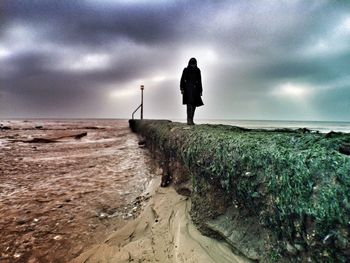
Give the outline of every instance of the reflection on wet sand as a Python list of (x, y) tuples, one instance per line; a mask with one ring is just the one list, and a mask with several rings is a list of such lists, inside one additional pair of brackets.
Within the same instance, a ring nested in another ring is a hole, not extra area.
[[(68, 120), (51, 121), (39, 120), (17, 121), (2, 121), (0, 135), (0, 262), (65, 262), (80, 254), (87, 247), (104, 239), (109, 232), (123, 226), (127, 220), (137, 216), (143, 201), (148, 198), (145, 188), (152, 175), (149, 169), (150, 160), (145, 150), (139, 147), (137, 137), (129, 131), (127, 121), (101, 120), (82, 120), (78, 121)], [(40, 141), (28, 142), (34, 138), (55, 138), (54, 141)], [(79, 138), (67, 135), (87, 132), (86, 136)]]

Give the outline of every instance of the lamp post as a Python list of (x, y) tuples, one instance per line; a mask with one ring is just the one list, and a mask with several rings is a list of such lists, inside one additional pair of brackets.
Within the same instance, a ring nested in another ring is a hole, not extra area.
[(140, 86), (141, 92), (141, 121), (143, 118), (143, 97), (144, 85), (142, 85)]

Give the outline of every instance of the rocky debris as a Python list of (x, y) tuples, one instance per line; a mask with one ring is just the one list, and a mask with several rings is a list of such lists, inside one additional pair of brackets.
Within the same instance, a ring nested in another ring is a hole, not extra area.
[(296, 130), (297, 132), (304, 133), (309, 133), (313, 132), (309, 129), (304, 127), (305, 128), (300, 128)]
[(329, 133), (325, 134), (325, 138), (333, 138), (338, 136), (342, 134), (343, 133), (339, 132), (330, 131)]
[(339, 147), (339, 152), (346, 155), (350, 155), (350, 143), (342, 143)]
[(103, 127), (91, 126), (84, 126), (86, 127), (82, 127), (82, 129), (86, 129), (97, 130), (103, 130), (107, 128)]
[(138, 143), (139, 146), (145, 146), (146, 144), (146, 140), (140, 140)]
[(64, 238), (60, 235), (57, 235), (52, 238), (57, 241), (58, 241), (63, 239)]
[(177, 193), (179, 193), (181, 195), (185, 196), (190, 197), (192, 193), (191, 189), (188, 187), (177, 187), (176, 189)]
[(11, 130), (11, 127), (9, 126), (0, 125), (0, 130)]
[(62, 139), (72, 138), (76, 139), (80, 139), (85, 136), (87, 136), (87, 132), (82, 132), (78, 133), (74, 133), (61, 135), (46, 137), (35, 137), (31, 139), (27, 140), (14, 140), (11, 142), (16, 142), (33, 143), (52, 143), (57, 142)]
[[(107, 208), (105, 208), (100, 211), (96, 213), (96, 217), (101, 220), (109, 219), (117, 217), (125, 219), (135, 218), (139, 215), (142, 210), (143, 205), (144, 207), (144, 202), (148, 201), (150, 197), (149, 193), (146, 193), (148, 194), (137, 196), (134, 200), (123, 207)], [(133, 194), (132, 193), (128, 191), (121, 194), (121, 195), (125, 196)]]
[(102, 213), (100, 213), (97, 215), (99, 219), (104, 219), (108, 217), (108, 214), (106, 213), (100, 212)]
[(295, 246), (293, 246), (290, 242), (286, 242), (286, 251), (291, 255), (295, 256), (298, 252), (298, 251)]

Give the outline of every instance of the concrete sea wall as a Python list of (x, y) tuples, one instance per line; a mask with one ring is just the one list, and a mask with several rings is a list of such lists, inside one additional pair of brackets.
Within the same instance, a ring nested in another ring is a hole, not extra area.
[(190, 126), (169, 121), (129, 120), (130, 128), (141, 136), (154, 158), (158, 160), (163, 170), (162, 184), (166, 186), (171, 182), (179, 193), (190, 196), (192, 203), (191, 216), (198, 229), (204, 234), (226, 240), (233, 250), (240, 253), (253, 260), (264, 262), (348, 262), (350, 258), (350, 166), (349, 151), (350, 135), (338, 133), (321, 134), (304, 129), (294, 130), (283, 129), (271, 131), (263, 130), (251, 130), (238, 127), (219, 125), (202, 125)]

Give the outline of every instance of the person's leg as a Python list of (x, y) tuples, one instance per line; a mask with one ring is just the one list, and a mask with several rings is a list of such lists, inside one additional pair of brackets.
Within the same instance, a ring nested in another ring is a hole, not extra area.
[(194, 120), (193, 122), (194, 117), (194, 113), (195, 113), (196, 106), (192, 105), (191, 118), (191, 124), (194, 125)]
[(191, 123), (192, 108), (191, 106), (193, 105), (187, 104), (187, 124), (190, 125)]

